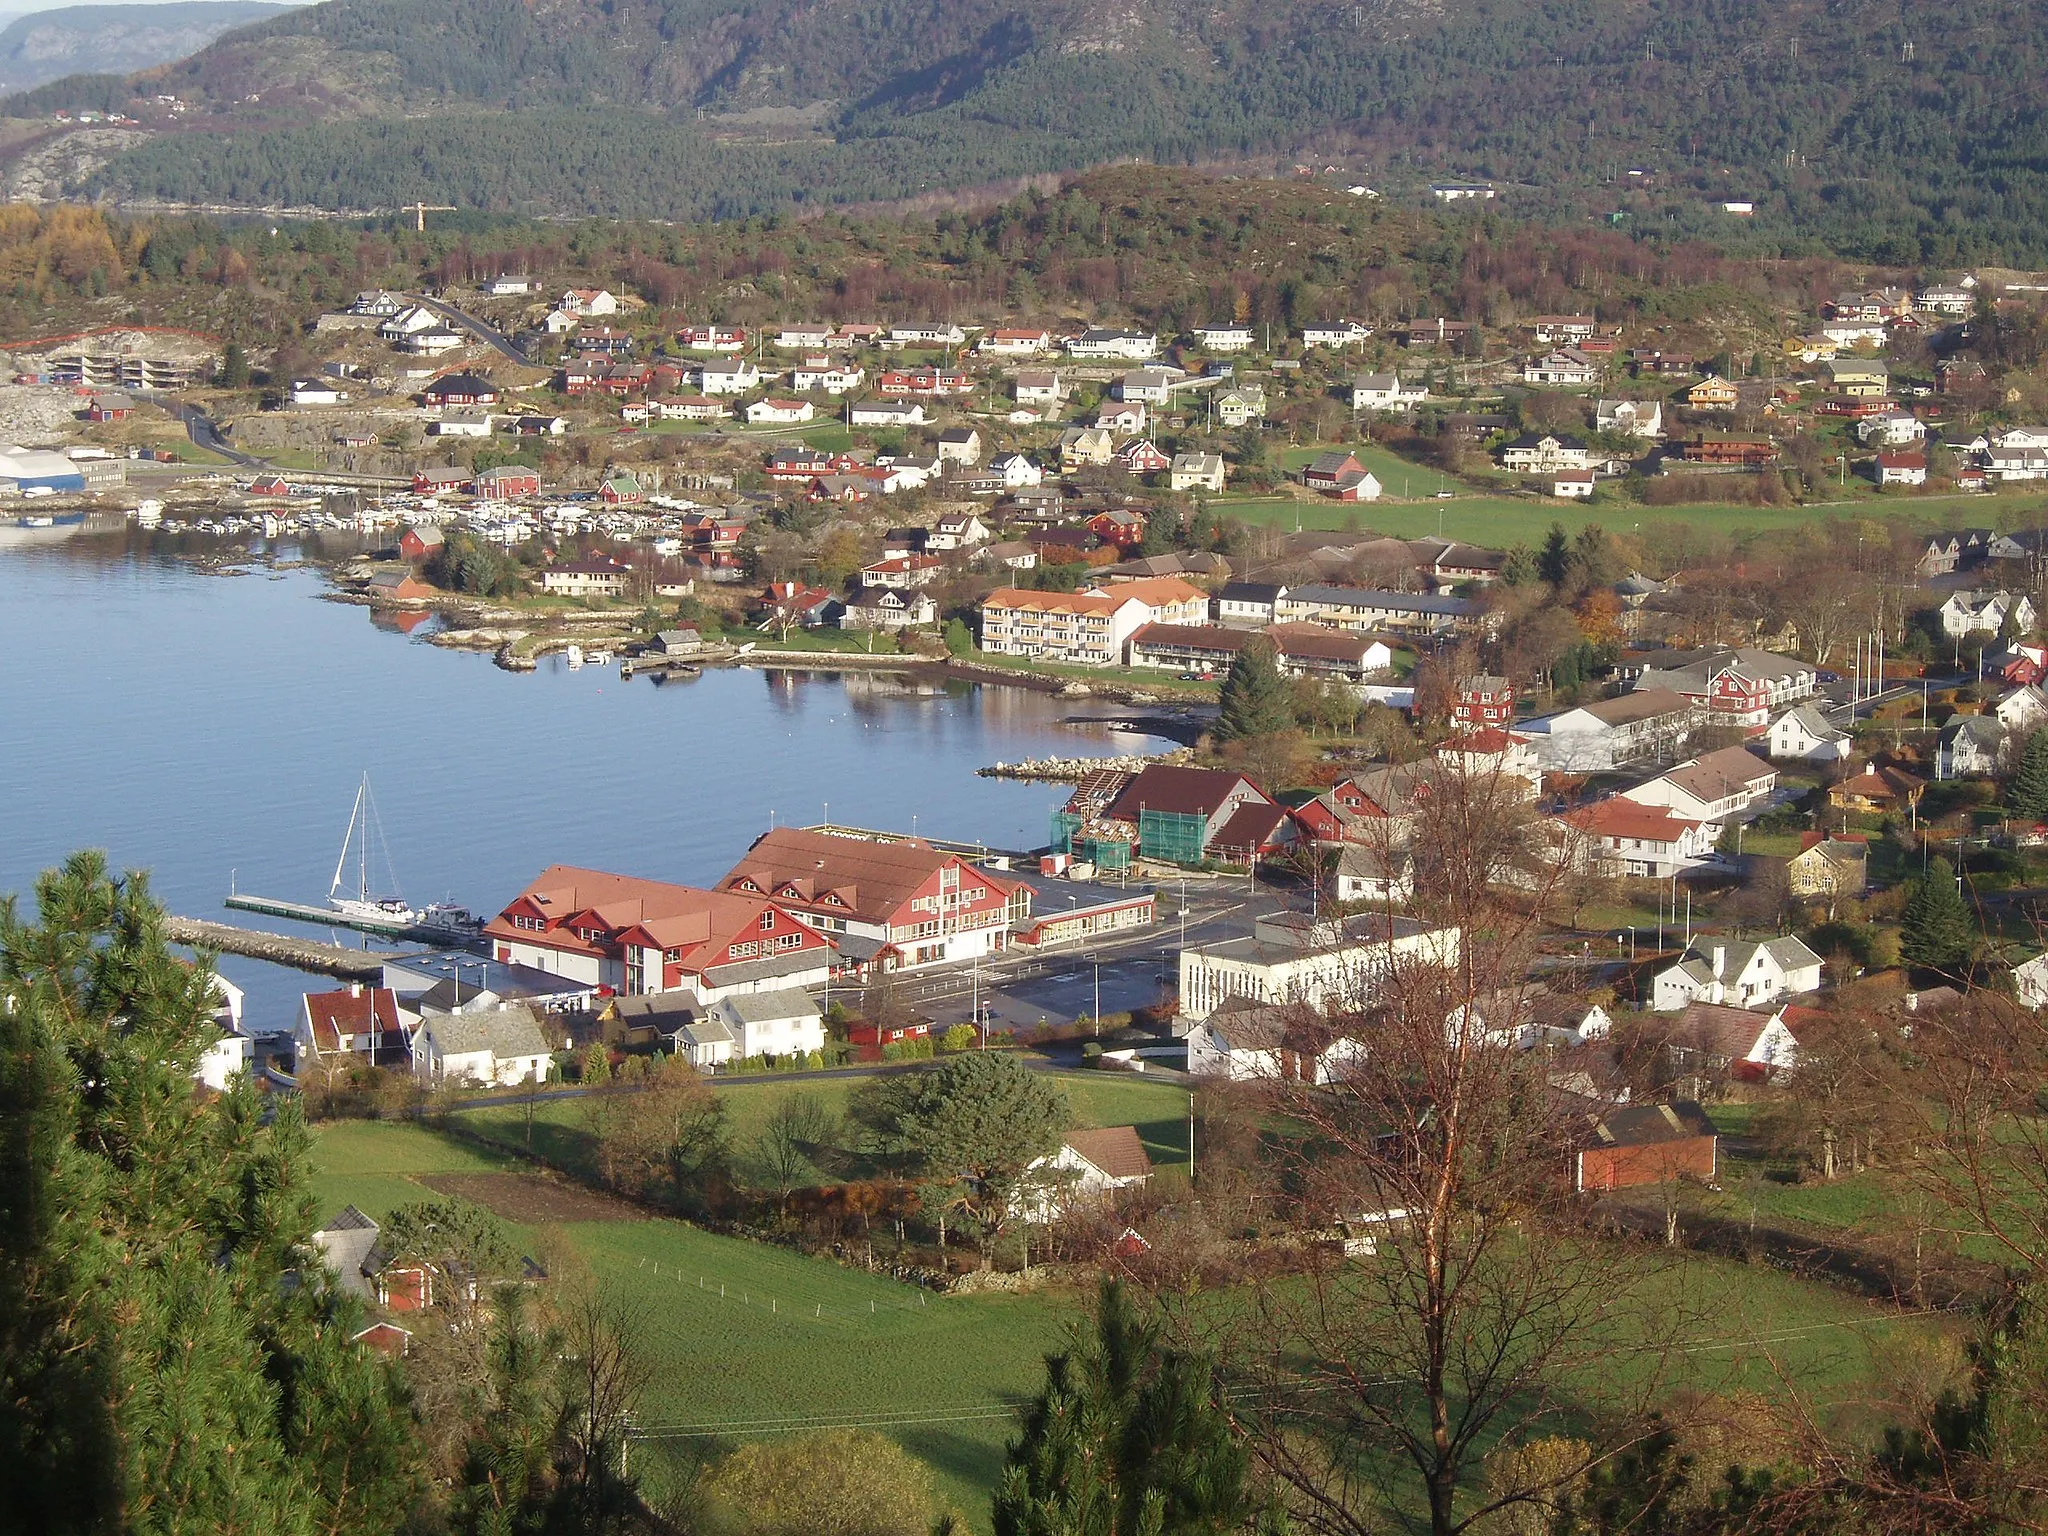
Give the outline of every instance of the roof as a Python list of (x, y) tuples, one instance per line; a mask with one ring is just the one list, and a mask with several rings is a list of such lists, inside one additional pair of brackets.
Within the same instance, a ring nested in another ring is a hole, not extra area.
[(1700, 822), (1680, 817), (1666, 808), (1647, 806), (1620, 796), (1614, 797), (1564, 813), (1560, 820), (1593, 836), (1663, 843), (1675, 843), (1686, 833), (1701, 826)]
[(1776, 775), (1776, 768), (1742, 746), (1733, 746), (1712, 752), (1682, 763), (1660, 776), (1662, 780), (1676, 786), (1703, 803), (1711, 804), (1745, 790), (1757, 779)]
[(1677, 1016), (1675, 1030), (1686, 1035), (1700, 1047), (1712, 1053), (1737, 1059), (1747, 1056), (1773, 1021), (1779, 1019), (1780, 1010), (1755, 1011), (1724, 1005), (1692, 1002)]
[[(556, 924), (585, 914), (614, 935), (630, 928), (637, 929), (664, 948), (682, 948), (729, 937), (754, 921), (764, 902), (757, 898), (559, 865), (549, 867), (505, 909), (527, 902)], [(581, 940), (564, 925), (547, 930), (544, 942), (550, 947), (594, 954), (610, 954), (605, 944)], [(515, 928), (502, 913), (484, 927), (487, 936), (531, 943), (538, 937), (532, 930)]]
[(1111, 818), (1136, 822), (1141, 811), (1209, 816), (1215, 814), (1240, 784), (1250, 784), (1242, 775), (1228, 770), (1198, 768), (1167, 764), (1150, 764), (1124, 787), (1108, 811)]
[(822, 1011), (818, 1003), (808, 992), (795, 988), (789, 988), (738, 994), (725, 1000), (722, 1005), (726, 1012), (746, 1023), (822, 1017)]
[(1270, 802), (1240, 804), (1209, 841), (1209, 846), (1222, 851), (1245, 850), (1255, 851), (1266, 847), (1287, 817), (1286, 809)]
[(325, 1233), (355, 1230), (365, 1230), (373, 1233), (379, 1230), (378, 1224), (352, 1203), (344, 1207), (335, 1217), (323, 1224), (319, 1231)]
[[(831, 893), (853, 915), (878, 922), (894, 916), (940, 869), (964, 862), (919, 839), (878, 839), (793, 827), (780, 827), (763, 834), (719, 884), (726, 890), (747, 879), (764, 891), (782, 893), (777, 898), (812, 906)], [(979, 877), (998, 891), (1009, 891), (1010, 882), (980, 871)]]
[(1635, 690), (1617, 698), (1579, 707), (1579, 711), (1608, 726), (1615, 727), (1690, 709), (1692, 705), (1686, 698), (1669, 689), (1653, 688)]
[(1118, 582), (1102, 593), (1119, 601), (1135, 599), (1152, 607), (1191, 602), (1207, 603), (1207, 594), (1187, 581), (1175, 576), (1158, 576)]
[(1149, 1177), (1153, 1166), (1133, 1125), (1069, 1131), (1063, 1138), (1064, 1144), (1105, 1175), (1115, 1179), (1141, 1179)]
[(1133, 645), (1166, 646), (1219, 653), (1234, 653), (1242, 649), (1252, 637), (1253, 632), (1200, 625), (1175, 625), (1152, 623), (1143, 626), (1133, 633), (1132, 640)]
[(498, 1058), (550, 1054), (550, 1047), (531, 1008), (521, 1004), (511, 1004), (495, 1010), (432, 1016), (423, 1026), (444, 1056), (486, 1051)]
[(1478, 613), (1478, 605), (1466, 599), (1372, 589), (1319, 584), (1309, 584), (1288, 589), (1287, 594), (1292, 601), (1323, 606), (1369, 608), (1391, 611), (1462, 617)]
[(1076, 614), (1113, 613), (1126, 600), (1123, 596), (1106, 593), (1063, 593), (1040, 592), (1009, 588), (999, 588), (983, 600), (983, 612), (993, 609), (1072, 613)]
[(1361, 663), (1373, 645), (1384, 643), (1367, 634), (1341, 631), (1328, 626), (1309, 623), (1287, 623), (1270, 626), (1264, 633), (1282, 655)]
[(352, 1037), (400, 1030), (395, 993), (385, 988), (342, 988), (334, 991), (304, 994), (304, 1007), (310, 1022), (315, 1049), (321, 1052), (342, 1050), (339, 1037), (344, 1032)]
[(1708, 1115), (1696, 1101), (1680, 1100), (1672, 1103), (1631, 1106), (1611, 1111), (1594, 1122), (1591, 1133), (1595, 1145), (1611, 1147), (1646, 1146), (1701, 1137), (1715, 1137), (1717, 1133)]

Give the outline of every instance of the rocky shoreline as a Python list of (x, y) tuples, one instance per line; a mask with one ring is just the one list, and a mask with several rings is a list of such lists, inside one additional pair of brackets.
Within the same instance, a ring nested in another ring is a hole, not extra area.
[(1157, 764), (1176, 764), (1191, 761), (1192, 749), (1181, 748), (1166, 753), (1126, 755), (1110, 757), (1053, 757), (1010, 763), (999, 762), (976, 770), (978, 777), (1044, 782), (1078, 783), (1093, 773), (1108, 770), (1136, 772)]

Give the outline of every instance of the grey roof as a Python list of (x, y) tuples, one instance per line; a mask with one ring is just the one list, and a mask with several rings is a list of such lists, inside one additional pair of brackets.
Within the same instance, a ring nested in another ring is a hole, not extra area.
[(683, 1024), (674, 1031), (677, 1038), (692, 1046), (702, 1047), (717, 1044), (735, 1045), (736, 1039), (731, 1030), (721, 1020), (706, 1015)]
[(1959, 738), (1968, 737), (1985, 749), (1995, 750), (2002, 746), (2007, 734), (2007, 727), (1995, 715), (1960, 716), (1952, 720), (1943, 728), (1942, 737), (1944, 744), (1951, 744)]
[(795, 950), (788, 953), (705, 968), (705, 979), (716, 987), (722, 988), (763, 980), (768, 980), (814, 970), (827, 962), (814, 951)]
[(816, 1000), (803, 990), (791, 988), (739, 994), (724, 1000), (721, 1006), (731, 1015), (743, 1023), (749, 1023), (822, 1017), (822, 1010)]
[(1353, 381), (1353, 387), (1357, 389), (1379, 391), (1399, 389), (1398, 375), (1388, 372), (1357, 375)]
[(615, 999), (612, 1005), (622, 1020), (651, 1022), (672, 1030), (684, 1021), (703, 1013), (703, 1005), (694, 992), (686, 990), (625, 996)]
[(1344, 606), (1457, 617), (1469, 616), (1479, 611), (1478, 605), (1466, 599), (1327, 585), (1311, 584), (1288, 589), (1288, 596), (1296, 601), (1333, 606)]
[(531, 1009), (521, 1005), (509, 1005), (500, 1009), (484, 1012), (432, 1016), (426, 1024), (443, 1054), (460, 1054), (487, 1050), (500, 1057), (550, 1054), (550, 1048)]
[(379, 1229), (377, 1223), (352, 1203), (344, 1207), (335, 1217), (323, 1225), (320, 1232), (327, 1233), (355, 1230), (366, 1230), (374, 1233)]
[(1820, 709), (1811, 705), (1799, 705), (1779, 717), (1780, 721), (1790, 718), (1810, 735), (1825, 743), (1847, 739), (1848, 733), (1828, 721)]

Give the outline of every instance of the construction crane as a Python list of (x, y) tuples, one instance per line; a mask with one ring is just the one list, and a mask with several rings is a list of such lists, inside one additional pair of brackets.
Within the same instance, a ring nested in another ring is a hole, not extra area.
[(423, 201), (408, 205), (401, 205), (399, 212), (410, 212), (415, 215), (417, 232), (424, 232), (424, 216), (427, 211), (457, 211), (453, 205), (427, 205)]

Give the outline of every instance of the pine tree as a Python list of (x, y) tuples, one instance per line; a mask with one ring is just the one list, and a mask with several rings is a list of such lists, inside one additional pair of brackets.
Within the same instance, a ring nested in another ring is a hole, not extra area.
[(280, 1101), (270, 1122), (248, 1086), (206, 1102), (194, 1099), (190, 1071), (215, 1034), (210, 973), (171, 952), (144, 878), (110, 878), (101, 855), (79, 854), (36, 884), (36, 925), (22, 923), (11, 897), (0, 901), (0, 1465), (0, 1530), (313, 1531), (398, 1529), (426, 1491), (396, 1369), (351, 1343), (361, 1311), (304, 1258), (311, 1243), (310, 1143), (295, 1099)]
[(1120, 1282), (1108, 1280), (1100, 1288), (1095, 1329), (1069, 1351), (1047, 1357), (1047, 1386), (1026, 1412), (993, 1506), (995, 1536), (1210, 1536), (1245, 1528), (1255, 1511), (1245, 1482), (1250, 1458), (1213, 1397), (1211, 1372), (1204, 1360), (1162, 1348), (1156, 1327), (1139, 1316)]
[(1900, 954), (1909, 964), (1950, 975), (1960, 972), (1974, 953), (1978, 939), (1978, 930), (1958, 889), (1954, 867), (1945, 859), (1936, 858), (1925, 875), (1914, 887), (1902, 913)]
[(1292, 691), (1278, 669), (1275, 651), (1269, 642), (1257, 638), (1245, 645), (1235, 658), (1220, 691), (1220, 712), (1213, 734), (1219, 744), (1275, 734), (1293, 728), (1296, 722)]
[(2037, 730), (2027, 739), (2006, 796), (2008, 806), (2017, 815), (2035, 820), (2048, 819), (2048, 729)]
[(1572, 544), (1561, 522), (1553, 522), (1547, 534), (1542, 548), (1537, 557), (1537, 571), (1542, 580), (1554, 587), (1563, 587), (1571, 572)]

